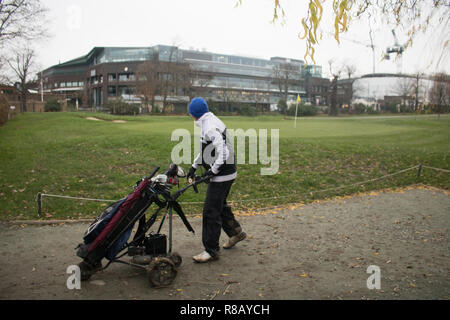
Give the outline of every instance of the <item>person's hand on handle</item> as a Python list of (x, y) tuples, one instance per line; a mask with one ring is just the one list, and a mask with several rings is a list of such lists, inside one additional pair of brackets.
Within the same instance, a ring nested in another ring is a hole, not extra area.
[(188, 172), (187, 176), (189, 184), (192, 184), (194, 182), (195, 178), (195, 174), (196, 168), (192, 167), (191, 167)]

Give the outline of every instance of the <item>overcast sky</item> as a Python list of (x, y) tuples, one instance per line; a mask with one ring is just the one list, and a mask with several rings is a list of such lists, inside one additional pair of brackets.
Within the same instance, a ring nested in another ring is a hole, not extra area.
[[(219, 53), (234, 54), (267, 59), (274, 56), (279, 56), (304, 60), (305, 42), (297, 37), (302, 30), (300, 19), (304, 14), (306, 1), (281, 1), (286, 12), (285, 23), (271, 23), (273, 12), (273, 0), (243, 0), (242, 5), (235, 8), (236, 0), (77, 0), (41, 0), (48, 9), (48, 28), (51, 34), (51, 38), (37, 45), (40, 65), (44, 68), (87, 54), (94, 46), (151, 46), (159, 44), (176, 44), (183, 49), (196, 49)], [(354, 21), (348, 33), (342, 36), (340, 46), (328, 32), (333, 32), (333, 22), (331, 16), (324, 16), (322, 23), (323, 38), (316, 50), (316, 63), (323, 66), (324, 76), (328, 76), (328, 61), (333, 58), (338, 65), (347, 61), (355, 65), (359, 75), (371, 73), (373, 68), (372, 51), (369, 47), (355, 42), (370, 44), (368, 21)], [(390, 28), (379, 24), (373, 25), (376, 63), (376, 72), (396, 72), (400, 70), (406, 73), (422, 72), (431, 73), (436, 71), (434, 63), (443, 49), (438, 46), (439, 36), (432, 32), (417, 39), (412, 48), (405, 53), (401, 62), (381, 61), (382, 52), (395, 43)], [(450, 72), (448, 49), (447, 53), (441, 62), (439, 68)], [(403, 30), (396, 30), (399, 42), (403, 43), (407, 40)], [(324, 5), (332, 4), (331, 0)]]

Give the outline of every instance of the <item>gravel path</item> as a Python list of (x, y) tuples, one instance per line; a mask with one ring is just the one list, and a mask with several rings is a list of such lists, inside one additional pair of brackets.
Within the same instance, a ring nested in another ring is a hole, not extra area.
[[(113, 264), (106, 270), (96, 274), (88, 282), (82, 282), (80, 290), (66, 288), (67, 267), (80, 261), (73, 248), (80, 242), (87, 225), (83, 223), (41, 226), (0, 224), (0, 299), (218, 299), (276, 299), (450, 299), (450, 264), (449, 253), (450, 199), (448, 191), (420, 187), (341, 198), (265, 212), (259, 215), (238, 216), (249, 237), (231, 250), (222, 250), (220, 259), (209, 264), (194, 264), (191, 257), (201, 251), (201, 218), (190, 219), (197, 234), (193, 235), (187, 232), (180, 220), (174, 220), (174, 249), (184, 257), (177, 277), (170, 287), (156, 289), (149, 286), (144, 271), (120, 264)], [(367, 289), (367, 269), (371, 264), (380, 267), (381, 289)]]

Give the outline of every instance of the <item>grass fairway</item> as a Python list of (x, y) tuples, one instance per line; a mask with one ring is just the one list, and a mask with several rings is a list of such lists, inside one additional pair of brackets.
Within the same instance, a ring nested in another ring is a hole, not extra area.
[[(354, 183), (386, 175), (421, 163), (429, 166), (449, 169), (450, 131), (450, 118), (447, 114), (437, 121), (436, 116), (400, 117), (298, 118), (296, 130), (293, 119), (274, 116), (254, 117), (221, 117), (229, 128), (280, 129), (280, 165), (278, 174), (271, 176), (260, 176), (260, 168), (267, 165), (238, 165), (238, 178), (230, 195), (236, 209), (255, 208), (309, 200), (370, 190), (407, 185), (419, 182), (449, 189), (450, 174), (423, 169), (421, 179), (416, 179), (416, 170), (360, 186), (325, 192), (317, 191)], [(143, 116), (137, 117), (116, 117), (103, 114), (81, 113), (27, 113), (16, 117), (0, 129), (0, 219), (37, 219), (36, 196), (38, 192), (79, 197), (107, 199), (118, 199), (128, 194), (136, 182), (159, 164), (164, 171), (170, 162), (171, 149), (178, 143), (170, 141), (171, 132), (179, 127), (193, 131), (193, 122), (188, 116), (182, 117)], [(97, 216), (107, 203), (51, 198), (45, 197), (43, 204), (43, 218), (80, 218)], [(199, 195), (189, 191), (181, 198), (183, 202), (203, 200), (205, 186), (201, 186)], [(201, 214), (201, 205), (184, 205), (188, 214)], [(103, 121), (87, 121), (86, 117), (98, 117)], [(278, 196), (282, 198), (277, 199), (253, 200)], [(119, 119), (127, 121), (123, 123), (112, 122)]]

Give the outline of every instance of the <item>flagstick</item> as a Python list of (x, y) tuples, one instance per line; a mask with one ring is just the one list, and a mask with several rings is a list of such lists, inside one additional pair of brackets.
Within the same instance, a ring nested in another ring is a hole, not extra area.
[(295, 117), (294, 128), (296, 128), (297, 113), (298, 106), (298, 102), (297, 101), (296, 108)]
[(301, 99), (299, 94), (298, 93), (297, 98), (296, 108), (295, 115), (294, 128), (296, 128), (297, 113), (298, 107), (299, 102), (301, 102)]

